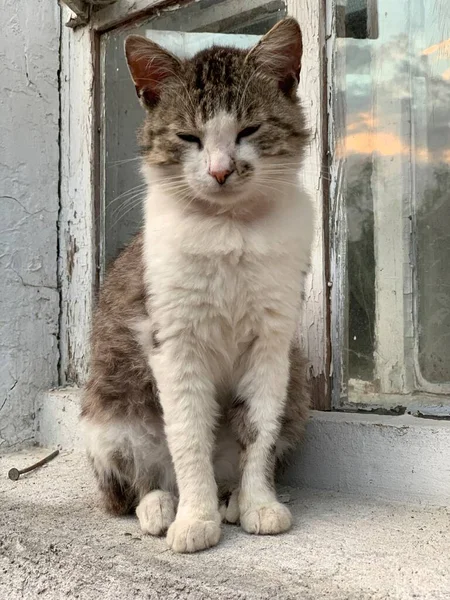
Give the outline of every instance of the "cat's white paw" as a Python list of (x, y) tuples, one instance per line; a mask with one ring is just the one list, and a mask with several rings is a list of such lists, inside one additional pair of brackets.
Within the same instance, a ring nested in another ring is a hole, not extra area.
[(240, 523), (242, 527), (246, 532), (254, 534), (269, 535), (278, 534), (286, 531), (292, 526), (292, 517), (288, 507), (276, 501), (264, 505), (251, 507), (240, 515)]
[(142, 531), (148, 534), (159, 536), (166, 532), (170, 525), (174, 521), (175, 515), (175, 504), (173, 495), (168, 492), (160, 490), (154, 490), (143, 497), (136, 509), (136, 514), (139, 520)]
[(220, 523), (212, 520), (205, 521), (203, 520), (179, 518), (175, 520), (169, 528), (166, 539), (169, 546), (173, 551), (181, 553), (190, 553), (200, 551), (216, 545), (220, 538), (221, 532)]
[(222, 522), (234, 524), (238, 522), (240, 513), (239, 508), (239, 504), (238, 499), (239, 491), (235, 490), (231, 495), (227, 503), (220, 504), (219, 510), (222, 520)]

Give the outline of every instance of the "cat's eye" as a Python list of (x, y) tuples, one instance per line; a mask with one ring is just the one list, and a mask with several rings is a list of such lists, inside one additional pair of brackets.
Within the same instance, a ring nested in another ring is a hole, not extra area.
[(197, 144), (199, 148), (202, 148), (202, 143), (200, 138), (191, 134), (179, 133), (175, 134), (182, 140), (189, 143), (193, 143)]
[(252, 135), (258, 131), (260, 127), (260, 125), (256, 125), (254, 126), (250, 126), (245, 128), (239, 132), (236, 139), (236, 143), (238, 143), (244, 138), (248, 137)]

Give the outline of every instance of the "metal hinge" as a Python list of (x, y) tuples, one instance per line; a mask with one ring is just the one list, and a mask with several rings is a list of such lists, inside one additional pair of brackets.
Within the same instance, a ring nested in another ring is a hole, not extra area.
[(75, 14), (73, 15), (66, 24), (67, 27), (74, 28), (87, 24), (91, 18), (92, 12), (115, 2), (118, 0), (59, 0), (63, 3)]

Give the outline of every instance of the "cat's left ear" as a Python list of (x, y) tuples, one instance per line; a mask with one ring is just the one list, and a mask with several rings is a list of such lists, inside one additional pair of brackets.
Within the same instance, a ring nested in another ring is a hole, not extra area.
[(257, 45), (252, 48), (247, 56), (247, 60), (250, 56), (261, 70), (277, 80), (280, 89), (287, 96), (294, 99), (299, 80), (303, 47), (300, 27), (297, 21), (293, 18), (287, 18), (277, 23), (261, 40)]

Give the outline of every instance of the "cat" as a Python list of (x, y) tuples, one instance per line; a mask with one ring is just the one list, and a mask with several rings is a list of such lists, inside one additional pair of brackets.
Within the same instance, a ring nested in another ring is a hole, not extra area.
[(133, 35), (126, 39), (125, 48), (129, 69), (146, 116), (140, 135), (143, 174), (149, 187), (144, 204), (144, 228), (116, 260), (103, 285), (93, 326), (90, 376), (83, 397), (81, 418), (85, 431), (87, 450), (107, 511), (122, 515), (135, 509), (143, 532), (154, 535), (166, 534), (168, 545), (176, 552), (195, 552), (218, 544), (222, 522), (239, 523), (247, 533), (276, 534), (288, 530), (292, 520), (289, 508), (277, 500), (274, 479), (276, 467), (299, 441), (308, 413), (309, 399), (305, 365), (296, 334), (305, 279), (309, 266), (314, 223), (313, 205), (298, 183), (298, 171), (309, 139), (297, 93), (302, 51), (301, 29), (294, 18), (279, 21), (250, 51), (216, 46), (183, 61), (148, 39)]

